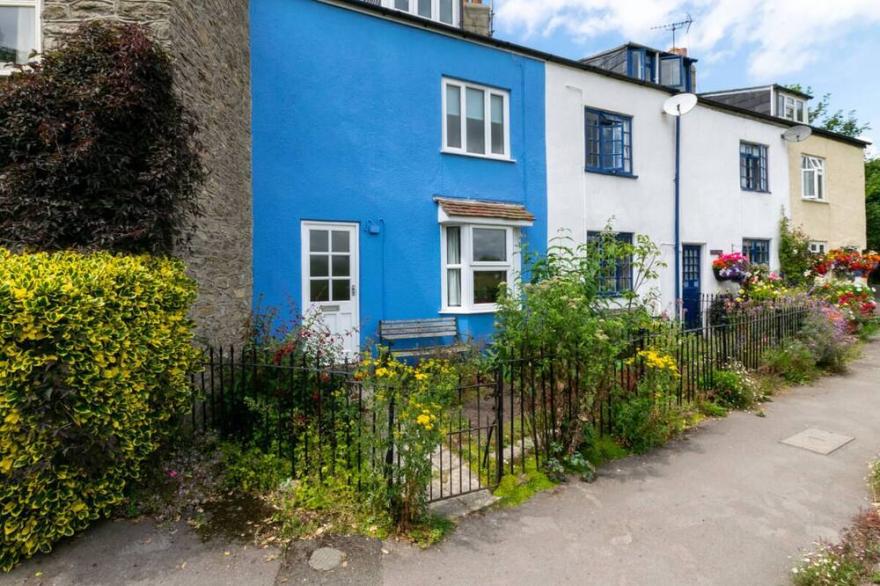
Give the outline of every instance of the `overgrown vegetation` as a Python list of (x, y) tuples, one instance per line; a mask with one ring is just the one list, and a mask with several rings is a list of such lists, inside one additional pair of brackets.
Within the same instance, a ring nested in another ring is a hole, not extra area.
[(791, 225), (791, 221), (783, 213), (780, 223), (780, 238), (779, 249), (780, 271), (787, 285), (798, 287), (807, 284), (815, 261), (814, 256), (810, 249), (811, 237), (801, 229)]
[(98, 249), (132, 252), (169, 253), (188, 238), (193, 217), (197, 212), (197, 189), (204, 177), (195, 137), (196, 125), (174, 92), (172, 64), (168, 54), (148, 37), (147, 29), (137, 25), (96, 21), (83, 24), (59, 49), (48, 52), (26, 72), (15, 73), (0, 88), (0, 246), (33, 250)]
[[(861, 586), (880, 583), (880, 510), (877, 501), (871, 507), (861, 512), (854, 518), (851, 526), (843, 531), (841, 540), (838, 544), (822, 543), (817, 551), (806, 555), (792, 571), (792, 582), (797, 586)], [(880, 482), (880, 462), (874, 462), (870, 468), (869, 483), (876, 501)]]
[(126, 486), (139, 478), (142, 465), (168, 435), (177, 415), (187, 407), (190, 394), (188, 374), (194, 369), (197, 354), (192, 345), (192, 325), (187, 315), (195, 294), (195, 285), (178, 261), (145, 257), (117, 257), (104, 252), (87, 255), (72, 253), (14, 254), (0, 248), (0, 508), (3, 512), (0, 536), (0, 569), (8, 570), (21, 558), (50, 550), (56, 540), (75, 533), (106, 514), (122, 500)]

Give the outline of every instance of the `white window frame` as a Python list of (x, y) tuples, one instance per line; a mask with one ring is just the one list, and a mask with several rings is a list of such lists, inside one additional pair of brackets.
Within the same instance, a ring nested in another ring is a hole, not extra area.
[[(782, 112), (777, 112), (777, 116), (789, 120), (806, 124), (808, 123), (808, 110), (806, 101), (787, 94), (781, 93), (780, 96), (782, 99)], [(798, 107), (801, 107), (802, 116), (798, 118)], [(791, 116), (786, 115), (789, 107), (791, 107)]]
[(824, 254), (827, 250), (827, 242), (821, 241), (813, 241), (809, 243), (809, 249), (811, 253), (816, 254)]
[[(447, 23), (440, 20), (440, 0), (431, 0), (432, 10), (430, 20), (456, 28), (460, 27), (460, 0), (452, 0), (452, 23)], [(418, 11), (418, 0), (408, 0), (408, 10), (397, 9), (395, 5), (395, 0), (380, 0), (383, 7), (392, 9), (407, 13), (420, 18), (427, 18), (420, 15)]]
[[(42, 0), (0, 0), (0, 7), (13, 7), (34, 8), (35, 18), (35, 47), (32, 49), (39, 53), (42, 51)], [(16, 69), (17, 65), (4, 62), (0, 62), (0, 76), (9, 75)]]
[[(809, 201), (817, 201), (822, 202), (826, 201), (827, 197), (826, 167), (824, 158), (806, 154), (802, 154), (800, 170), (801, 174), (802, 198)], [(812, 190), (814, 195), (807, 195), (807, 189), (808, 181), (806, 177), (807, 173), (812, 174)], [(814, 166), (810, 168), (806, 167), (808, 160), (820, 166)]]
[[(497, 303), (474, 303), (474, 284), (473, 273), (482, 270), (506, 271), (506, 285), (513, 288), (515, 275), (521, 261), (518, 246), (520, 235), (520, 229), (514, 226), (491, 223), (455, 223), (441, 224), (441, 313), (468, 314), (497, 312)], [(473, 262), (473, 232), (474, 228), (504, 230), (506, 234), (507, 260), (503, 262)], [(461, 306), (448, 306), (447, 269), (461, 269)], [(460, 228), (461, 263), (451, 266), (447, 262), (447, 228)]]
[[(512, 161), (511, 156), (510, 137), (511, 133), (510, 122), (510, 92), (506, 90), (444, 77), (441, 84), (442, 122), (441, 152), (466, 156), (506, 161)], [(484, 130), (486, 153), (472, 153), (467, 150), (467, 115), (466, 98), (468, 89), (484, 92)], [(447, 89), (449, 85), (460, 87), (461, 148), (449, 147), (447, 140), (448, 133), (447, 122)], [(492, 95), (501, 97), (503, 101), (504, 147), (504, 154), (492, 153), (491, 118), (491, 99)]]

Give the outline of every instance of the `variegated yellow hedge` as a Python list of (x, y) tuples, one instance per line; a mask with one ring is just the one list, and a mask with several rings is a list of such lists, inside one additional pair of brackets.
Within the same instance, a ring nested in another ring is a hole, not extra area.
[(100, 253), (14, 254), (0, 248), (0, 569), (7, 570), (21, 559), (51, 548), (52, 543), (85, 527), (121, 500), (126, 483), (138, 477), (143, 460), (155, 450), (188, 400), (188, 372), (198, 355), (192, 345), (192, 325), (186, 314), (197, 292), (180, 261), (143, 256), (129, 257)]

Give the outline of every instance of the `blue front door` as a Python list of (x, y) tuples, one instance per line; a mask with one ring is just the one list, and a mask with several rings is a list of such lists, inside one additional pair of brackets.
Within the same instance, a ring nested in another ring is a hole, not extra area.
[(682, 264), (682, 300), (685, 328), (691, 328), (701, 327), (701, 245), (685, 245), (683, 249)]

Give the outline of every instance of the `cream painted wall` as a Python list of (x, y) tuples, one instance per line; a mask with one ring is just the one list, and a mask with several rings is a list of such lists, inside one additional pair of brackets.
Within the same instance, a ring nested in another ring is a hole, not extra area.
[[(668, 266), (654, 285), (660, 288), (662, 300), (658, 310), (672, 312), (675, 308), (673, 257), (674, 225), (674, 119), (661, 111), (669, 93), (548, 62), (546, 72), (547, 93), (546, 97), (548, 201), (548, 237), (566, 233), (578, 242), (584, 242), (587, 230), (600, 230), (612, 217), (614, 230), (647, 235), (659, 245)], [(789, 200), (788, 154), (781, 136), (784, 126), (739, 116), (699, 105), (682, 120), (682, 243), (702, 245), (702, 281), (705, 294), (723, 290), (712, 274), (710, 250), (740, 250), (743, 237), (771, 240), (771, 266), (778, 267), (778, 223)], [(636, 179), (585, 172), (584, 107), (593, 107), (633, 116), (633, 163)], [(770, 194), (741, 191), (739, 173), (739, 140), (767, 144)]]
[[(865, 174), (864, 163), (864, 150), (859, 147), (814, 134), (803, 142), (790, 144), (788, 149), (791, 191), (790, 198), (792, 224), (802, 228), (813, 240), (827, 243), (829, 248), (852, 246), (862, 249), (866, 246)], [(826, 197), (822, 202), (802, 199), (801, 157), (805, 154), (825, 159)]]

